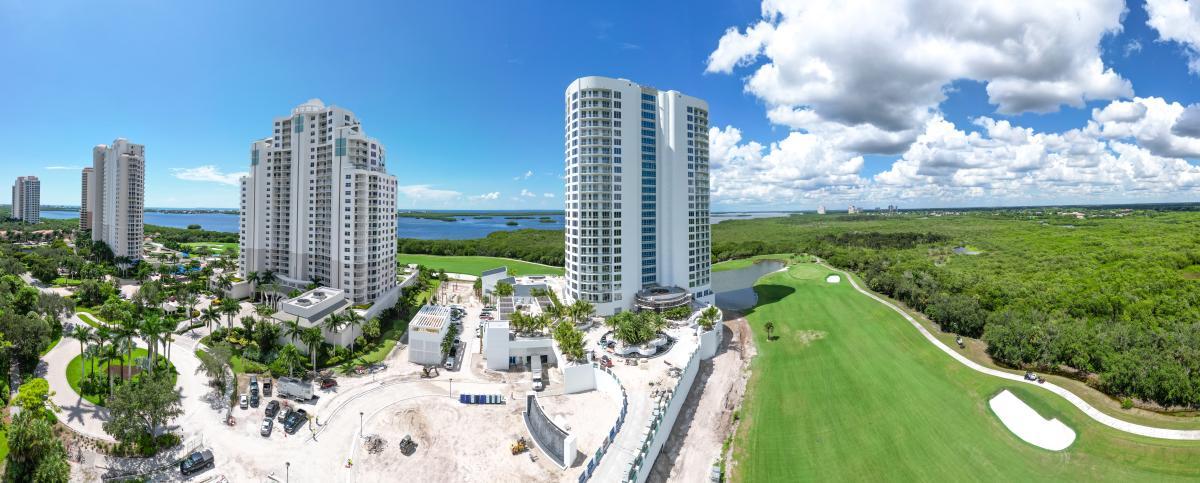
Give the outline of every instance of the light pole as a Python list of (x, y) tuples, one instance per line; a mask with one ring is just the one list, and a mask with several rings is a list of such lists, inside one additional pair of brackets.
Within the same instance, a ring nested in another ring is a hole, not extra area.
[(285, 483), (290, 482), (290, 461), (285, 463), (286, 470), (285, 471)]
[(362, 434), (363, 428), (363, 417), (364, 413), (360, 410), (360, 438), (364, 437), (363, 436), (363, 432)]
[(452, 388), (453, 378), (449, 378), (449, 395), (451, 398), (453, 393)]

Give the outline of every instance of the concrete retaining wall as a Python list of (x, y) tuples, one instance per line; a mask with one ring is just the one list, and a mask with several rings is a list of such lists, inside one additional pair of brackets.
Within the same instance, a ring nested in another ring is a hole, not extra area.
[(553, 461), (560, 467), (565, 469), (574, 459), (576, 451), (575, 438), (564, 430), (560, 428), (545, 415), (534, 393), (530, 393), (526, 396), (527, 406), (524, 416), (526, 425), (536, 445)]

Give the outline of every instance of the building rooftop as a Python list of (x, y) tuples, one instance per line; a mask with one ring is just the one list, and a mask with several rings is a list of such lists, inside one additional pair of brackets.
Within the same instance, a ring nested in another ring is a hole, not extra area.
[(413, 318), (409, 325), (411, 329), (433, 332), (440, 332), (443, 327), (449, 322), (450, 316), (450, 308), (446, 306), (434, 305), (424, 305)]

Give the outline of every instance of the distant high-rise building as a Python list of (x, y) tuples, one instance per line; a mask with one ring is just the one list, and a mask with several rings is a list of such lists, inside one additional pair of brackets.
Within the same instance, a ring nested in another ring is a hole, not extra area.
[(819, 205), (817, 209), (817, 213), (818, 215), (822, 215), (826, 214), (826, 210), (824, 206), (825, 205)]
[(387, 173), (384, 145), (366, 135), (358, 119), (350, 111), (313, 99), (293, 109), (290, 115), (274, 118), (272, 135), (250, 145), (250, 174), (241, 180), (240, 241), (239, 267), (243, 275), (253, 272), (272, 272), (283, 286), (298, 287), (314, 283), (340, 289), (356, 303), (372, 303), (387, 295), (398, 294), (396, 275), (396, 178)]
[(583, 77), (572, 82), (565, 91), (565, 152), (566, 276), (571, 297), (592, 303), (600, 315), (645, 306), (643, 295), (659, 295), (656, 300), (674, 304), (691, 299), (713, 302), (710, 280), (711, 260), (708, 106), (705, 101), (673, 91), (662, 91), (622, 79)]
[(15, 180), (12, 190), (12, 209), (11, 216), (26, 223), (38, 223), (40, 220), (40, 180), (35, 176), (21, 176)]
[(106, 243), (115, 257), (127, 257), (132, 260), (141, 260), (141, 249), (144, 233), (144, 178), (145, 168), (144, 145), (134, 144), (123, 138), (117, 138), (111, 146), (98, 145), (93, 148), (93, 173), (86, 183), (88, 206), (92, 213), (91, 219), (92, 239)]
[(95, 184), (95, 172), (93, 167), (86, 167), (82, 169), (81, 178), (81, 198), (79, 218), (81, 230), (91, 230), (92, 226), (92, 207), (95, 203), (94, 197), (96, 190), (92, 188)]

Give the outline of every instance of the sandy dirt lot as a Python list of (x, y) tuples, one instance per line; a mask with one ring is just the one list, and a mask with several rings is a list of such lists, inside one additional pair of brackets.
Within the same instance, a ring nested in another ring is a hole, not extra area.
[[(538, 461), (532, 461), (529, 451), (515, 456), (511, 455), (509, 445), (526, 432), (521, 415), (523, 404), (511, 404), (491, 406), (466, 406), (448, 398), (432, 398), (394, 406), (380, 412), (367, 426), (366, 434), (380, 434), (387, 441), (384, 450), (377, 454), (369, 454), (364, 447), (358, 451), (359, 459), (354, 466), (356, 481), (384, 481), (376, 479), (383, 475), (403, 475), (404, 481), (440, 482), (461, 481), (499, 481), (500, 476), (505, 481), (555, 481), (562, 472), (533, 449)], [(412, 456), (403, 456), (398, 444), (405, 434), (411, 434), (418, 447)]]
[(726, 316), (724, 337), (717, 355), (710, 360), (701, 362), (701, 371), (691, 389), (670, 436), (656, 460), (648, 481), (653, 482), (677, 481), (684, 482), (708, 482), (711, 465), (719, 458), (723, 440), (732, 432), (732, 413), (741, 403), (749, 373), (749, 362), (755, 351), (748, 323), (739, 314), (728, 312)]

